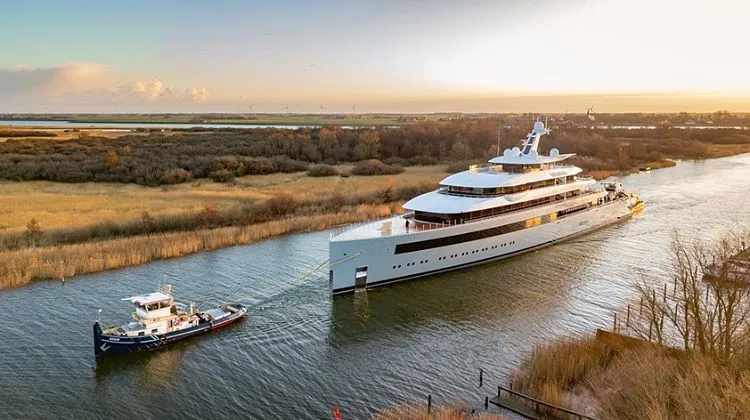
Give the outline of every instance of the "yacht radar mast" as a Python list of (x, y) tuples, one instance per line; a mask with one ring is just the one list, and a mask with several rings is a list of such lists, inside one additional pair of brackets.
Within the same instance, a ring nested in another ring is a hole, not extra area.
[(539, 141), (541, 136), (547, 134), (551, 131), (546, 128), (544, 122), (537, 120), (533, 128), (532, 132), (529, 133), (523, 145), (522, 154), (529, 155), (531, 151), (537, 152)]

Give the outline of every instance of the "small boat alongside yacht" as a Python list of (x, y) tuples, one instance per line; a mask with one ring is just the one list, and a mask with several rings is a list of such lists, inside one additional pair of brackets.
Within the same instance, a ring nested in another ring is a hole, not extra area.
[(224, 327), (241, 320), (247, 314), (247, 308), (239, 304), (224, 305), (204, 311), (198, 311), (194, 304), (186, 305), (175, 301), (172, 294), (171, 286), (167, 285), (162, 290), (152, 293), (123, 298), (135, 306), (131, 321), (118, 326), (102, 328), (100, 320), (94, 323), (93, 328), (94, 348), (95, 356), (153, 350), (180, 340)]

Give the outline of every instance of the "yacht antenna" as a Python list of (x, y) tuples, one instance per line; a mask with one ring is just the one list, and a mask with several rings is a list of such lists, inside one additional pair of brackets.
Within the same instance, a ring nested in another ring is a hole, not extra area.
[(503, 119), (499, 120), (499, 128), (497, 142), (497, 152), (496, 156), (500, 156), (500, 145), (502, 133), (503, 123)]

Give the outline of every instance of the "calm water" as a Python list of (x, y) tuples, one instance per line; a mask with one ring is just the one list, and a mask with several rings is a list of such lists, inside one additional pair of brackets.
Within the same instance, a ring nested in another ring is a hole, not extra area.
[[(345, 418), (360, 418), (389, 403), (423, 399), (430, 393), (437, 404), (462, 400), (477, 408), (537, 341), (610, 325), (612, 312), (634, 295), (632, 284), (639, 269), (661, 277), (671, 234), (676, 227), (687, 236), (711, 238), (750, 220), (750, 155), (699, 162), (682, 162), (676, 167), (627, 177), (623, 181), (644, 199), (648, 208), (634, 219), (579, 239), (502, 262), (371, 291), (362, 295), (330, 299), (325, 273), (297, 282), (298, 275), (326, 260), (328, 232), (295, 235), (243, 246), (68, 280), (65, 284), (45, 282), (0, 293), (0, 417), (60, 418), (65, 417), (151, 418), (159, 417), (331, 418), (331, 406), (339, 406)], [(251, 307), (249, 318), (237, 326), (154, 353), (95, 362), (91, 345), (91, 326), (100, 307), (107, 323), (128, 319), (130, 308), (118, 299), (155, 288), (164, 275), (173, 284), (178, 297), (211, 305), (242, 295)], [(477, 388), (478, 368), (485, 368), (485, 389)]]

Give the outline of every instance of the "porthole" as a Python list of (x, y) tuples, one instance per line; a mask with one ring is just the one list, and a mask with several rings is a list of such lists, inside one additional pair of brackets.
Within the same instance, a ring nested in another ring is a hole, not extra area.
[(401, 268), (401, 265), (398, 265), (398, 268)]

